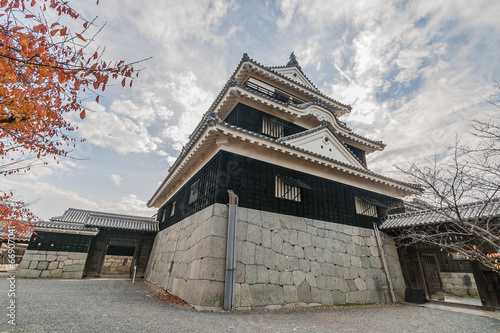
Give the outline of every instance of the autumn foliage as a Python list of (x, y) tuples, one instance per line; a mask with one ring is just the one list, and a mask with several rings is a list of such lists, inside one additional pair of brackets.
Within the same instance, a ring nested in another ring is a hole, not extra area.
[[(137, 75), (131, 65), (123, 61), (105, 62), (97, 48), (92, 49), (95, 35), (88, 36), (95, 27), (93, 22), (83, 18), (69, 6), (68, 2), (55, 0), (0, 0), (0, 164), (0, 174), (4, 176), (21, 172), (26, 172), (35, 164), (46, 163), (48, 157), (66, 156), (77, 140), (70, 133), (76, 129), (68, 120), (67, 113), (77, 113), (81, 119), (85, 118), (86, 110), (82, 102), (91, 98), (99, 102), (100, 93), (104, 91), (110, 79), (119, 80), (122, 86), (132, 85), (132, 80)], [(0, 198), (0, 215), (3, 223), (14, 220), (29, 220), (35, 218), (24, 206), (23, 202), (13, 201), (11, 193), (4, 193)], [(65, 19), (74, 20), (82, 25), (80, 31), (71, 32), (68, 27), (59, 22)], [(58, 22), (48, 22), (46, 16), (56, 17)]]

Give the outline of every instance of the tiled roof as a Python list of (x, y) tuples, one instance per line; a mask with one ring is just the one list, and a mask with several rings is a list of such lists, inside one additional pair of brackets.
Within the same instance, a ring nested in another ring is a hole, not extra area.
[[(400, 181), (384, 176), (375, 173), (367, 169), (363, 169), (310, 151), (289, 144), (278, 139), (276, 139), (232, 125), (221, 120), (215, 112), (211, 112), (205, 114), (190, 138), (188, 142), (183, 148), (176, 160), (169, 169), (169, 172), (166, 177), (148, 202), (148, 206), (152, 201), (156, 200), (156, 196), (160, 193), (171, 176), (173, 171), (178, 167), (183, 159), (194, 145), (205, 129), (211, 123), (217, 123), (229, 128), (234, 129), (243, 133), (285, 146), (296, 150), (305, 153), (336, 163), (344, 167), (392, 182), (404, 186), (409, 187), (420, 192), (422, 190), (418, 185)], [(310, 131), (320, 130), (317, 128), (309, 130)]]
[(78, 231), (87, 231), (96, 232), (100, 229), (92, 227), (88, 227), (83, 224), (77, 223), (69, 223), (54, 221), (50, 220), (52, 221), (43, 221), (31, 222), (31, 225), (35, 228), (59, 229), (65, 230)]
[(322, 159), (330, 161), (352, 170), (358, 171), (369, 175), (377, 177), (420, 191), (421, 189), (418, 185), (400, 181), (384, 176), (375, 173), (369, 170), (360, 168), (331, 158), (327, 157), (293, 145), (283, 142), (279, 139), (276, 139), (238, 127), (222, 121), (217, 115), (213, 115), (219, 120), (215, 120), (215, 121), (226, 127), (237, 130), (250, 135), (256, 137), (288, 147), (304, 153), (306, 153)]
[(147, 217), (134, 216), (100, 212), (70, 208), (61, 216), (52, 218), (50, 222), (65, 222), (69, 224), (78, 224), (83, 225), (86, 227), (91, 227), (119, 229), (152, 232), (158, 231), (158, 224), (155, 219)]
[[(442, 209), (424, 210), (409, 213), (395, 214), (389, 215), (387, 219), (381, 224), (380, 229), (384, 230), (397, 229), (401, 228), (436, 224), (449, 223), (457, 214), (448, 208), (440, 208)], [(471, 203), (458, 206), (460, 216), (466, 220), (470, 220), (482, 218), (500, 217), (500, 198), (487, 203), (483, 201)]]
[(351, 106), (340, 102), (320, 92), (304, 73), (300, 70), (304, 76), (311, 84), (316, 90), (311, 89), (302, 83), (295, 80), (293, 80), (286, 76), (273, 69), (284, 68), (292, 66), (265, 66), (254, 60), (249, 57), (247, 53), (244, 53), (242, 59), (233, 74), (235, 75), (242, 62), (249, 61), (256, 65), (266, 69), (274, 74), (292, 82), (302, 87), (315, 93), (316, 94), (328, 99), (332, 100), (336, 103), (350, 110), (353, 108)]

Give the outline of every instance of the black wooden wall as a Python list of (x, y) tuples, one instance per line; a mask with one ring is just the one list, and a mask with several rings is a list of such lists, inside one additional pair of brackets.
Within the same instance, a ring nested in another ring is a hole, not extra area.
[(54, 251), (81, 252), (87, 252), (92, 238), (90, 235), (81, 235), (57, 233), (38, 231), (33, 234), (27, 248), (29, 250)]
[(292, 135), (307, 130), (307, 129), (287, 121), (246, 105), (239, 103), (224, 120), (225, 122), (257, 133), (262, 134), (262, 125), (264, 117), (281, 124), (284, 126), (284, 135), (287, 136)]
[[(159, 211), (158, 216), (161, 230), (215, 203), (227, 204), (228, 198), (227, 190), (231, 188), (239, 197), (239, 203), (241, 207), (297, 216), (372, 229), (372, 222), (380, 223), (378, 218), (357, 214), (355, 210), (355, 195), (374, 199), (388, 206), (392, 206), (402, 202), (397, 199), (322, 178), (224, 151), (220, 151), (217, 155), (168, 201)], [(275, 174), (278, 174), (298, 179), (306, 183), (312, 190), (302, 189), (302, 200), (299, 202), (275, 197)], [(200, 185), (198, 198), (195, 202), (188, 204), (191, 185), (198, 180)], [(171, 217), (169, 213), (174, 200), (176, 203), (175, 214)], [(166, 211), (165, 217), (162, 211)]]

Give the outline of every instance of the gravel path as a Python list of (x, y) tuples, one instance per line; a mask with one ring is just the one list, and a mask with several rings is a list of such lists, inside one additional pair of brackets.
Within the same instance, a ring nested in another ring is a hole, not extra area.
[(500, 321), (485, 317), (433, 309), (403, 305), (393, 306), (370, 306), (270, 311), (236, 312), (202, 312), (177, 306), (151, 297), (152, 291), (145, 283), (140, 281), (133, 284), (127, 280), (29, 280), (17, 279), (16, 284), (16, 326), (7, 325), (8, 283), (5, 277), (0, 276), (1, 312), (0, 332), (454, 332), (500, 332)]

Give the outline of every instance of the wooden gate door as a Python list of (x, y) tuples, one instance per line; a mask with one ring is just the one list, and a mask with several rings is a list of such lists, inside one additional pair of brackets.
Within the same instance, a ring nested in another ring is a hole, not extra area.
[(444, 299), (444, 295), (443, 291), (442, 284), (439, 272), (439, 267), (436, 258), (434, 254), (420, 254), (421, 258), (422, 266), (424, 272), (424, 276), (426, 281), (427, 292), (430, 298)]
[(89, 277), (98, 277), (100, 273), (103, 261), (109, 241), (109, 233), (101, 231), (93, 240), (90, 249), (87, 259), (84, 276)]

